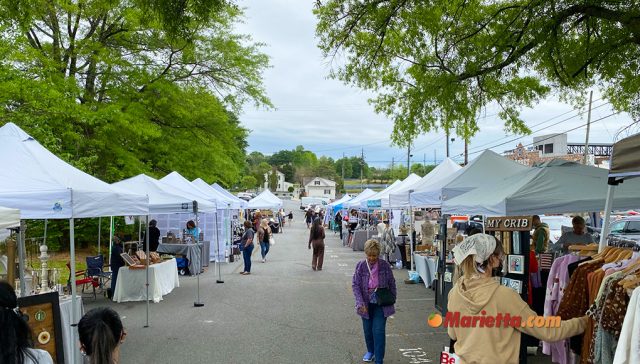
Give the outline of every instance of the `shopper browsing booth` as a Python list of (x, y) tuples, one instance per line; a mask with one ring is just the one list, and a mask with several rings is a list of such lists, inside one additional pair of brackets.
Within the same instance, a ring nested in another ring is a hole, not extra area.
[(565, 339), (583, 333), (587, 322), (586, 316), (560, 322), (556, 327), (544, 327), (549, 325), (541, 325), (542, 327), (523, 327), (519, 325), (510, 325), (515, 321), (507, 322), (506, 317), (519, 317), (522, 323), (535, 322), (537, 315), (520, 296), (516, 291), (499, 283), (495, 278), (501, 275), (504, 254), (502, 244), (496, 240), (494, 236), (486, 234), (476, 234), (465, 239), (453, 249), (458, 278), (449, 294), (447, 308), (449, 317), (459, 313), (459, 317), (483, 317), (482, 323), (476, 321), (476, 325), (459, 325), (445, 320), (449, 336), (456, 341), (454, 348), (462, 363), (518, 363), (521, 332), (545, 341), (553, 342)]

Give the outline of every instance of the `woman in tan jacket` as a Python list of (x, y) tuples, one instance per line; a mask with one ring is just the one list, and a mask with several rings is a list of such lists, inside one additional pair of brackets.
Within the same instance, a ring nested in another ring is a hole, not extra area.
[(583, 333), (587, 321), (586, 316), (564, 321), (557, 320), (557, 327), (548, 327), (550, 322), (547, 318), (539, 317), (513, 289), (501, 285), (494, 277), (502, 268), (503, 249), (493, 236), (485, 234), (477, 234), (467, 238), (453, 249), (460, 276), (448, 296), (448, 312), (444, 323), (451, 338), (456, 341), (454, 348), (462, 363), (506, 363), (518, 363), (521, 332), (545, 341), (552, 342), (562, 340)]

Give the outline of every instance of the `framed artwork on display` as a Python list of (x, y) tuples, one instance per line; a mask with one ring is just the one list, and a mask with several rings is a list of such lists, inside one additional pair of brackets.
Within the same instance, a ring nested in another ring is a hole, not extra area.
[(509, 282), (509, 288), (513, 289), (515, 291), (520, 294), (522, 293), (522, 281), (513, 279), (510, 279)]
[(510, 279), (505, 277), (502, 277), (501, 280), (501, 284), (504, 286), (510, 287)]
[(525, 260), (523, 255), (509, 255), (508, 258), (508, 273), (520, 274), (524, 274), (524, 272)]
[(513, 248), (512, 252), (517, 255), (521, 254), (520, 235), (520, 233), (518, 232), (513, 232), (512, 237)]

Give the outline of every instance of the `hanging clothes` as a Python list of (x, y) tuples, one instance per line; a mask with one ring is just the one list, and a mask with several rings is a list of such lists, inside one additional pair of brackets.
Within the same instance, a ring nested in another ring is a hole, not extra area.
[(623, 364), (640, 363), (640, 287), (633, 290), (621, 330), (620, 335), (614, 357), (613, 364)]

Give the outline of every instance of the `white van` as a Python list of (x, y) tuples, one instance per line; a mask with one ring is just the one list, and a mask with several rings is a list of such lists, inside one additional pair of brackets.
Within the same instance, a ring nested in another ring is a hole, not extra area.
[(323, 207), (321, 206), (326, 206), (328, 203), (328, 199), (319, 197), (302, 197), (301, 200), (300, 204), (300, 208), (301, 210), (305, 210), (311, 205), (318, 206)]

